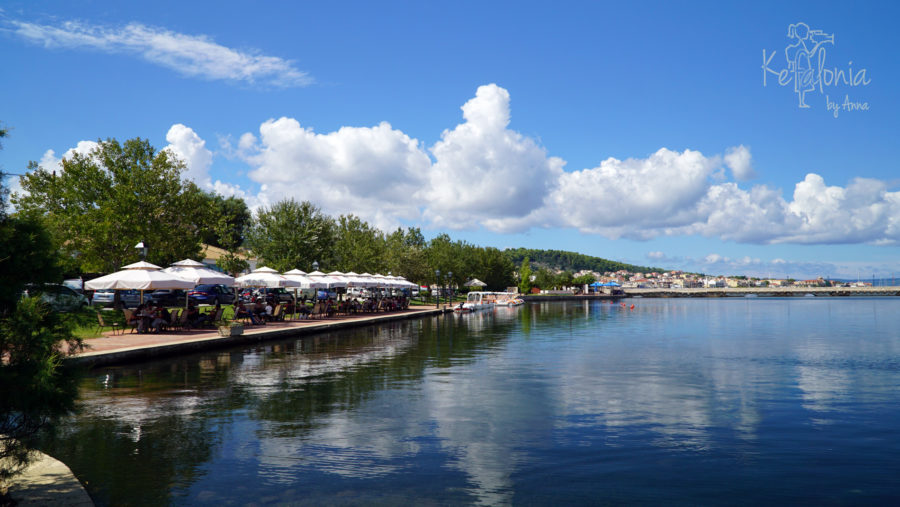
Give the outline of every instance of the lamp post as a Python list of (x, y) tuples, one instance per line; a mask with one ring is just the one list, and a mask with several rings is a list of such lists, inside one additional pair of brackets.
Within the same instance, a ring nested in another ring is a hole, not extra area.
[(312, 264), (313, 271), (318, 271), (319, 269), (319, 264), (318, 262), (314, 260)]
[[(436, 268), (435, 272), (436, 278), (436, 284), (438, 288), (438, 290), (440, 290), (440, 270)], [(439, 291), (436, 295), (436, 307), (440, 308), (440, 293)]]
[(142, 241), (137, 244), (136, 244), (134, 248), (135, 248), (140, 256), (142, 261), (145, 261), (148, 252), (148, 248), (143, 241)]
[(447, 276), (448, 284), (448, 303), (452, 306), (453, 302), (452, 299), (453, 295), (453, 291), (452, 282), (453, 273), (454, 272), (450, 271)]

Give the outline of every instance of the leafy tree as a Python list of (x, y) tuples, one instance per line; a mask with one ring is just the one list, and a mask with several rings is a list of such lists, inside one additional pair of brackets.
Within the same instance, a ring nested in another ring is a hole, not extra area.
[(523, 260), (519, 269), (519, 275), (520, 279), (519, 284), (519, 292), (528, 294), (533, 286), (531, 281), (532, 271), (529, 258), (526, 256)]
[[(448, 234), (440, 234), (430, 241), (426, 250), (426, 255), (429, 271), (426, 278), (432, 283), (443, 286), (447, 284), (447, 278), (449, 273), (453, 273), (454, 279), (466, 276), (463, 274), (466, 264), (463, 259), (464, 255), (464, 244), (458, 241), (454, 243)], [(440, 279), (438, 279), (436, 271), (440, 271)]]
[(596, 282), (596, 278), (592, 274), (588, 273), (574, 278), (572, 282), (573, 284), (579, 286), (586, 285)]
[(308, 271), (312, 270), (312, 261), (318, 261), (322, 267), (332, 265), (335, 234), (335, 224), (332, 218), (322, 213), (319, 208), (308, 201), (298, 202), (292, 199), (281, 201), (270, 207), (259, 209), (247, 236), (247, 243), (263, 264), (280, 271), (285, 271), (298, 268)]
[(515, 267), (506, 255), (496, 248), (488, 247), (486, 248), (480, 248), (478, 252), (479, 262), (475, 276), (487, 284), (486, 290), (501, 291), (511, 286), (515, 285), (514, 271)]
[(204, 208), (206, 215), (201, 233), (201, 239), (203, 243), (225, 249), (235, 249), (243, 244), (246, 232), (252, 221), (252, 216), (246, 203), (243, 199), (234, 196), (226, 197), (212, 193), (204, 193), (203, 196), (206, 201)]
[[(72, 410), (77, 393), (77, 386), (71, 370), (61, 367), (61, 358), (69, 351), (78, 351), (81, 342), (73, 336), (69, 327), (38, 298), (21, 298), (27, 283), (42, 283), (56, 281), (60, 271), (57, 264), (58, 256), (47, 231), (42, 228), (40, 223), (32, 219), (7, 216), (6, 211), (6, 190), (0, 173), (0, 484), (27, 464), (30, 456), (28, 439), (41, 428)], [(0, 138), (7, 136), (6, 129), (0, 129)]]
[(430, 279), (430, 270), (426, 255), (427, 244), (419, 228), (410, 227), (405, 231), (400, 228), (385, 237), (385, 260), (387, 270), (398, 276), (402, 276), (411, 281), (418, 283), (422, 283)]
[(122, 144), (113, 139), (100, 142), (98, 147), (88, 155), (76, 154), (62, 161), (63, 169), (60, 174), (40, 168), (33, 161), (28, 165), (34, 171), (22, 177), (21, 182), (25, 193), (14, 195), (12, 199), (23, 216), (39, 219), (45, 223), (61, 251), (76, 260), (77, 265), (84, 271), (109, 272), (138, 259), (133, 245), (143, 240), (150, 248), (147, 261), (163, 265), (185, 258), (198, 256), (200, 249), (198, 231), (205, 211), (203, 194), (193, 183), (180, 180), (185, 165), (166, 151), (157, 152), (146, 139), (134, 138)]
[(212, 225), (212, 234), (210, 235), (215, 242), (206, 241), (211, 237), (205, 238), (203, 242), (225, 249), (227, 253), (216, 260), (216, 264), (225, 272), (235, 275), (246, 270), (250, 266), (239, 251), (244, 241), (244, 237), (252, 219), (245, 202), (241, 199), (230, 197), (226, 199), (213, 195), (206, 194), (210, 201), (213, 214), (206, 222)]
[(344, 272), (353, 271), (358, 273), (384, 271), (386, 244), (384, 235), (379, 229), (372, 227), (366, 222), (353, 215), (342, 216), (338, 218), (334, 248), (335, 269)]
[(546, 268), (541, 268), (536, 271), (534, 285), (544, 290), (549, 290), (555, 288), (557, 285), (557, 276)]
[(566, 270), (560, 273), (555, 276), (555, 285), (558, 287), (565, 287), (573, 285), (574, 276), (571, 271)]

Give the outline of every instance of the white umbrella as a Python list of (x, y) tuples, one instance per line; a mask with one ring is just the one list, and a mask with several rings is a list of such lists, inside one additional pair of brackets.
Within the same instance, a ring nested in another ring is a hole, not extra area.
[(206, 284), (219, 284), (229, 286), (235, 285), (235, 278), (223, 273), (210, 269), (203, 264), (189, 259), (172, 264), (169, 268), (163, 269), (163, 271), (193, 282), (195, 285)]
[(370, 287), (374, 286), (374, 282), (367, 276), (363, 276), (351, 271), (351, 272), (344, 273), (343, 277), (347, 280), (348, 286), (353, 287)]
[(126, 266), (122, 270), (89, 281), (84, 284), (85, 289), (92, 290), (112, 289), (117, 290), (135, 289), (140, 290), (171, 289), (190, 289), (194, 287), (194, 283), (164, 271), (158, 266), (143, 261)]
[(300, 287), (300, 282), (294, 281), (279, 274), (273, 268), (263, 267), (255, 270), (248, 274), (235, 279), (235, 285), (242, 287), (269, 288)]
[(327, 288), (344, 287), (348, 286), (346, 281), (336, 279), (325, 274), (319, 271), (314, 271), (307, 274), (309, 278), (317, 282), (325, 283)]
[(328, 284), (314, 279), (310, 277), (303, 271), (296, 269), (284, 273), (284, 277), (298, 282), (300, 283), (299, 287), (305, 289), (311, 289), (328, 288)]

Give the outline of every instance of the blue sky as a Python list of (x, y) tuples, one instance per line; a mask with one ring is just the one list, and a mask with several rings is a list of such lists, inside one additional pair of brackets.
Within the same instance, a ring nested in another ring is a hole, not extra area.
[[(440, 232), (481, 245), (565, 249), (633, 263), (709, 273), (766, 276), (867, 278), (900, 275), (900, 177), (894, 153), (900, 119), (897, 8), (894, 3), (663, 2), (638, 4), (499, 2), (288, 2), (282, 3), (202, 2), (10, 2), (0, 6), (0, 40), (4, 55), (0, 120), (13, 129), (0, 154), (4, 171), (21, 174), (30, 159), (52, 168), (71, 150), (88, 151), (97, 139), (146, 137), (159, 149), (170, 148), (188, 164), (186, 175), (208, 190), (243, 196), (253, 208), (287, 198), (310, 199), (330, 214), (354, 213), (384, 228), (416, 224), (430, 237)], [(817, 77), (839, 70), (860, 82), (812, 84), (803, 109), (793, 82), (780, 87), (776, 73), (788, 67), (786, 47), (802, 43)], [(844, 100), (868, 105), (868, 110), (843, 110)], [(763, 53), (773, 58), (764, 72)], [(838, 104), (837, 118), (826, 101)]]

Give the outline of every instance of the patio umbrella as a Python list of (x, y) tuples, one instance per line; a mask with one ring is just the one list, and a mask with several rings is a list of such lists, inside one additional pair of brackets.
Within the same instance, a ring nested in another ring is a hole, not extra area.
[(163, 269), (163, 271), (191, 281), (196, 285), (205, 284), (219, 284), (229, 286), (235, 285), (235, 278), (226, 274), (208, 268), (202, 263), (188, 259), (173, 264), (168, 268)]
[(194, 287), (194, 283), (164, 271), (158, 266), (143, 261), (126, 266), (122, 270), (89, 281), (84, 284), (85, 289), (92, 290), (112, 289), (117, 290), (133, 289), (140, 290), (171, 289), (189, 289)]
[(300, 283), (299, 287), (305, 289), (311, 289), (326, 288), (328, 287), (327, 283), (314, 279), (301, 270), (296, 269), (284, 273), (283, 277), (296, 281)]
[(465, 287), (485, 287), (487, 284), (483, 282), (476, 278), (473, 278), (475, 279), (470, 280), (465, 283), (464, 284)]
[(324, 273), (319, 271), (314, 271), (307, 274), (309, 278), (318, 282), (325, 283), (327, 288), (346, 287), (347, 285), (347, 281), (339, 280)]
[(235, 285), (241, 287), (266, 288), (300, 287), (300, 282), (290, 279), (279, 274), (276, 270), (267, 267), (263, 267), (254, 270), (248, 274), (235, 279)]
[(160, 267), (153, 264), (143, 261), (125, 266), (122, 270), (89, 281), (84, 284), (85, 289), (92, 290), (110, 289), (115, 290), (128, 290), (132, 289), (141, 291), (141, 298), (139, 302), (143, 303), (143, 294), (145, 290), (168, 289), (191, 289), (196, 285), (192, 282), (163, 271)]
[[(163, 271), (193, 282), (195, 285), (208, 284), (225, 285), (229, 287), (234, 286), (234, 278), (228, 275), (208, 268), (205, 264), (190, 259), (187, 259), (174, 263)], [(187, 307), (189, 302), (189, 297), (186, 293), (185, 298), (185, 307)]]

